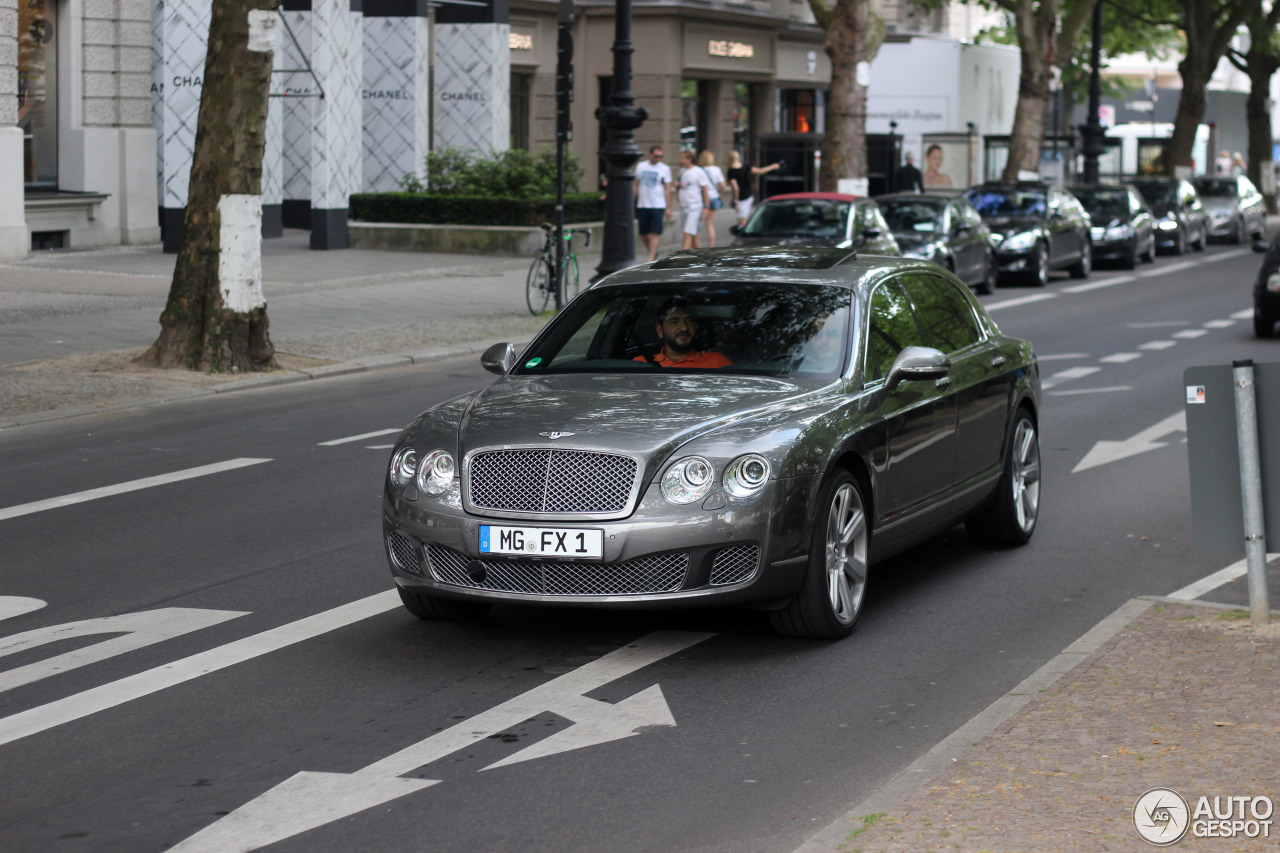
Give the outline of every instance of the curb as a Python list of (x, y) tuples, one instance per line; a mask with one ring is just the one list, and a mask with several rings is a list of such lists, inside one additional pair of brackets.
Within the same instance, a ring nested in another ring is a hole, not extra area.
[(1152, 596), (1132, 599), (1108, 616), (1011, 690), (968, 721), (843, 816), (814, 834), (792, 853), (831, 853), (844, 845), (850, 832), (862, 825), (861, 818), (866, 815), (890, 811), (912, 794), (949, 768), (975, 743), (981, 741), (1043, 691), (1057, 682), (1133, 620), (1158, 602), (1186, 605), (1192, 602)]
[[(255, 389), (294, 384), (306, 381), (338, 377), (393, 368), (431, 364), (444, 359), (482, 353), (491, 345), (505, 341), (496, 340), (429, 349), (402, 354), (368, 356), (305, 370), (287, 371), (252, 377), (206, 389), (199, 389), (171, 394), (162, 398), (113, 406), (88, 408), (48, 413), (40, 413), (0, 419), (0, 430), (108, 413), (137, 409)], [(514, 343), (518, 353), (528, 343)]]

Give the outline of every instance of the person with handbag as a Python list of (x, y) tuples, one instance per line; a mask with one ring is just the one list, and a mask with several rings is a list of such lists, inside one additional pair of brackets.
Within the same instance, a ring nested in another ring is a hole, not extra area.
[(698, 156), (697, 165), (704, 173), (709, 181), (708, 204), (702, 213), (702, 224), (707, 232), (707, 247), (716, 247), (716, 232), (714, 220), (715, 212), (723, 208), (723, 202), (720, 194), (728, 189), (723, 173), (719, 167), (715, 165), (714, 153), (706, 149)]

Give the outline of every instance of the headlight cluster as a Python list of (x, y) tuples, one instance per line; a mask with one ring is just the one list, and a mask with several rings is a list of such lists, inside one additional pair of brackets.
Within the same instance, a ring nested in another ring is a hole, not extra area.
[(1134, 232), (1131, 226), (1126, 224), (1105, 228), (1104, 239), (1109, 240), (1114, 240), (1127, 239), (1134, 236)]
[(1001, 243), (1000, 250), (1008, 252), (1027, 251), (1036, 241), (1038, 235), (1034, 232), (1022, 232), (1008, 237)]
[(1269, 274), (1266, 283), (1266, 287), (1269, 292), (1276, 293), (1280, 293), (1280, 271)]
[(415, 449), (406, 447), (398, 451), (392, 458), (390, 466), (390, 478), (393, 485), (402, 488), (414, 482), (420, 491), (428, 495), (435, 496), (443, 494), (452, 485), (456, 469), (455, 460), (449, 452), (437, 449), (429, 452), (419, 465)]
[[(680, 459), (670, 466), (661, 478), (661, 489), (663, 496), (668, 502), (679, 505), (689, 504), (699, 500), (708, 494), (715, 484), (715, 469), (711, 462), (701, 456), (691, 456)], [(725, 491), (731, 496), (737, 498), (749, 498), (760, 492), (768, 482), (771, 469), (768, 460), (758, 454), (747, 454), (733, 460), (724, 470), (723, 483)]]
[(1159, 221), (1157, 227), (1161, 230), (1176, 230), (1178, 227), (1178, 222), (1170, 214), (1170, 217)]

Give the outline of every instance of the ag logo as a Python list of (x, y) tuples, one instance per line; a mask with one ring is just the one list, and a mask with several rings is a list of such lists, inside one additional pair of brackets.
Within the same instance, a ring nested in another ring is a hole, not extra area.
[(569, 437), (576, 434), (572, 432), (562, 431), (552, 431), (548, 432), (540, 432), (538, 435), (554, 440), (564, 437)]
[(1135, 827), (1142, 838), (1155, 846), (1167, 846), (1178, 843), (1188, 831), (1190, 812), (1186, 800), (1177, 792), (1167, 788), (1154, 788), (1143, 794), (1136, 802), (1133, 813)]

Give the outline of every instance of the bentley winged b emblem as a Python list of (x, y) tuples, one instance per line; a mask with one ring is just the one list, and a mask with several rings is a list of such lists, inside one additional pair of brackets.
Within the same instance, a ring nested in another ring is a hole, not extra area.
[(567, 437), (575, 435), (575, 433), (566, 431), (550, 431), (548, 432), (540, 432), (539, 435), (554, 440), (564, 437)]

